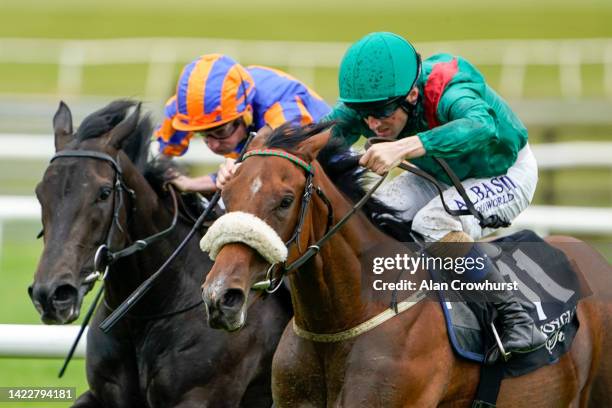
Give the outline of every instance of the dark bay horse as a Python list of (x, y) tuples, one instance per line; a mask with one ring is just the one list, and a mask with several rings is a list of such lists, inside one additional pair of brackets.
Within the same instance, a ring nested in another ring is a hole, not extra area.
[[(436, 302), (422, 301), (372, 330), (348, 339), (326, 343), (298, 336), (291, 323), (286, 328), (273, 361), (273, 393), (277, 407), (468, 407), (473, 400), (479, 379), (480, 366), (456, 357), (450, 347), (441, 308)], [(548, 241), (562, 249), (584, 274), (594, 294), (579, 302), (578, 313), (581, 325), (571, 348), (558, 362), (520, 377), (506, 379), (502, 383), (498, 401), (499, 407), (555, 407), (612, 406), (612, 314), (609, 264), (595, 251), (568, 238), (559, 237)], [(322, 189), (332, 206), (334, 224), (354, 206), (332, 183), (315, 159), (328, 140), (323, 126), (306, 129), (279, 129), (268, 138), (261, 150), (244, 161), (222, 192), (229, 214), (238, 211), (249, 213), (264, 221), (278, 236), (277, 242), (286, 242), (295, 233), (308, 176), (308, 164), (314, 166), (312, 183)], [(300, 329), (319, 334), (333, 334), (351, 329), (387, 309), (388, 303), (373, 301), (372, 271), (362, 268), (363, 254), (374, 244), (393, 249), (396, 242), (378, 230), (362, 212), (354, 216), (323, 245), (317, 255), (289, 274), (295, 315), (294, 323)], [(234, 329), (251, 285), (264, 277), (270, 263), (247, 241), (225, 241), (216, 254), (215, 263), (202, 287), (211, 325)], [(297, 239), (303, 251), (324, 235), (330, 208), (317, 194), (313, 193)], [(290, 245), (286, 263), (294, 262), (299, 255), (298, 245)]]
[[(290, 316), (279, 300), (271, 297), (254, 302), (247, 330), (231, 334), (209, 329), (201, 317), (202, 307), (199, 287), (203, 272), (207, 273), (212, 264), (193, 239), (142, 301), (107, 335), (98, 329), (98, 324), (140, 284), (160, 266), (191, 228), (191, 222), (182, 212), (174, 229), (143, 250), (117, 260), (110, 266), (106, 277), (104, 301), (97, 309), (88, 333), (86, 364), (90, 390), (81, 395), (75, 407), (267, 407), (271, 405), (270, 372), (273, 353)], [(35, 191), (41, 204), (45, 246), (29, 293), (44, 322), (48, 324), (67, 324), (77, 319), (83, 298), (94, 284), (87, 277), (93, 272), (94, 253), (101, 244), (108, 243), (112, 251), (122, 250), (136, 241), (166, 230), (172, 224), (175, 211), (172, 195), (163, 185), (163, 173), (168, 167), (159, 161), (148, 159), (151, 130), (150, 119), (140, 117), (140, 106), (131, 101), (116, 101), (85, 118), (78, 130), (73, 132), (71, 112), (62, 102), (53, 120), (56, 154)]]

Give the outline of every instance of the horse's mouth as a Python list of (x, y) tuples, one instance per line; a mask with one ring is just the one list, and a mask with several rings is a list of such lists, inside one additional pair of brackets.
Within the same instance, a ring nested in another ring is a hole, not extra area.
[(93, 282), (88, 283), (83, 283), (77, 288), (71, 285), (66, 284), (56, 288), (52, 297), (43, 303), (37, 299), (32, 299), (34, 306), (39, 313), (44, 324), (57, 325), (69, 324), (77, 320), (80, 315), (80, 311), (84, 297), (93, 288)]
[[(59, 325), (72, 323), (74, 321), (79, 317), (79, 309), (73, 302), (72, 304), (68, 304), (61, 308), (54, 307), (51, 311), (44, 311), (41, 315), (41, 319), (45, 324), (54, 325)], [(56, 302), (54, 302), (54, 306), (56, 306)]]
[(245, 298), (244, 302), (238, 311), (232, 312), (225, 311), (217, 307), (211, 307), (205, 300), (204, 302), (207, 320), (210, 328), (224, 330), (229, 332), (233, 332), (241, 329), (246, 324), (247, 308), (248, 303)]
[(231, 319), (226, 316), (218, 314), (213, 314), (208, 317), (209, 328), (224, 330), (230, 332), (238, 331), (244, 326), (245, 322), (245, 314), (241, 313), (236, 317)]
[(48, 307), (44, 308), (37, 302), (35, 302), (35, 308), (40, 312), (42, 323), (50, 325), (57, 325), (68, 324), (74, 321), (79, 317), (80, 307), (80, 301), (73, 299), (54, 299), (49, 302)]

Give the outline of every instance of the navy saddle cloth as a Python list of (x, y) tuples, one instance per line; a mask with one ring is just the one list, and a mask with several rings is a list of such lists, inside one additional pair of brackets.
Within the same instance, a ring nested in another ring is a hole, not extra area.
[[(504, 376), (517, 376), (525, 374), (545, 365), (557, 362), (560, 356), (569, 350), (579, 326), (576, 310), (578, 300), (581, 296), (580, 281), (564, 253), (548, 244), (532, 231), (525, 230), (483, 245), (487, 254), (502, 273), (507, 282), (517, 282), (520, 291), (521, 303), (539, 328), (549, 339), (544, 347), (527, 354), (516, 354), (504, 365)], [(443, 294), (440, 294), (440, 301), (445, 317), (450, 341), (457, 355), (482, 364), (487, 349), (495, 345), (490, 323), (495, 320), (495, 312), (491, 306), (473, 303), (469, 306), (462, 302), (447, 302)], [(435, 273), (431, 273), (434, 280), (439, 280)], [(501, 337), (502, 332), (499, 326), (497, 330)]]

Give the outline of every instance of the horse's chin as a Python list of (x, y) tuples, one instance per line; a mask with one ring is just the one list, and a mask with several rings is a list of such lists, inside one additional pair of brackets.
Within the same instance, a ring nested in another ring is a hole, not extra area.
[(225, 329), (229, 332), (234, 332), (239, 330), (243, 328), (245, 324), (246, 318), (245, 318), (246, 313), (241, 313), (241, 316), (239, 320), (235, 322), (229, 322), (229, 323)]
[(220, 330), (224, 330), (228, 332), (234, 332), (239, 330), (245, 325), (242, 323), (235, 323), (217, 320), (218, 319), (211, 319), (213, 320), (209, 320), (209, 327), (213, 329)]
[(210, 328), (220, 330), (224, 330), (230, 332), (234, 332), (239, 330), (245, 325), (246, 321), (247, 310), (245, 301), (245, 304), (236, 315), (230, 316), (220, 313), (216, 311), (211, 312), (205, 302), (206, 308), (205, 306), (206, 311), (208, 324)]
[(63, 325), (71, 323), (78, 319), (80, 312), (80, 305), (73, 304), (68, 307), (60, 309), (55, 309), (51, 311), (46, 311), (41, 314), (41, 319), (44, 324), (51, 325)]

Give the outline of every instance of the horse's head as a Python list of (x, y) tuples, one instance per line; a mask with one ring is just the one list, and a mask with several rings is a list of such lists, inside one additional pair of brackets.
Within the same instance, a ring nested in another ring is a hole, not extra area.
[[(246, 319), (247, 297), (253, 283), (264, 278), (270, 265), (284, 260), (287, 255), (287, 243), (289, 247), (289, 258), (297, 254), (296, 246), (305, 248), (312, 234), (310, 205), (302, 209), (307, 182), (313, 179), (308, 176), (322, 170), (313, 161), (328, 139), (328, 134), (321, 133), (328, 125), (317, 125), (299, 129), (284, 126), (274, 131), (265, 142), (256, 139), (230, 182), (224, 187), (222, 196), (228, 212), (212, 226), (202, 242), (216, 262), (204, 281), (202, 294), (208, 313), (210, 327), (237, 330), (243, 325)], [(301, 217), (301, 233), (296, 233)]]
[(56, 153), (36, 188), (36, 194), (42, 208), (44, 247), (32, 285), (27, 290), (43, 321), (48, 324), (65, 324), (73, 321), (78, 317), (83, 297), (93, 287), (94, 257), (97, 249), (105, 243), (117, 247), (123, 246), (124, 234), (117, 232), (125, 225), (128, 190), (124, 183), (121, 167), (129, 162), (124, 154), (120, 152), (123, 144), (139, 125), (139, 105), (127, 119), (126, 112), (136, 104), (130, 101), (117, 101), (90, 115), (84, 120), (77, 132), (73, 132), (72, 118), (69, 108), (62, 102), (53, 120)]

